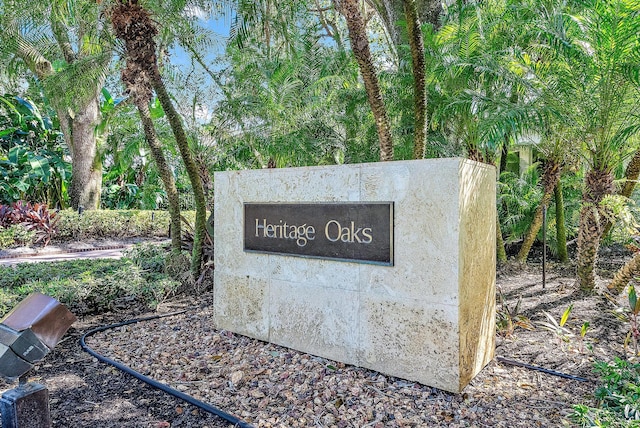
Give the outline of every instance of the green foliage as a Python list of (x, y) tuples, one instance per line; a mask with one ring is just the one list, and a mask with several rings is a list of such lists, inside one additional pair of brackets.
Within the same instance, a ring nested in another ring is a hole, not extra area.
[[(101, 207), (105, 209), (132, 209), (155, 210), (164, 208), (166, 204), (166, 194), (161, 182), (156, 166), (152, 160), (145, 140), (137, 111), (132, 105), (125, 105), (121, 99), (113, 99), (109, 91), (103, 90), (101, 109), (103, 116), (108, 115), (108, 132), (104, 145), (104, 167), (103, 184), (101, 196)], [(154, 124), (158, 132), (158, 136), (165, 146), (166, 156), (172, 168), (177, 175), (183, 173), (183, 168), (177, 158), (171, 145), (173, 140), (169, 137), (170, 129), (161, 116), (155, 118)], [(159, 107), (151, 107), (153, 114)], [(107, 123), (104, 119), (101, 125)]]
[(315, 36), (316, 27), (312, 26), (305, 29), (295, 28), (295, 21), (290, 21), (291, 26), (288, 30), (297, 34), (286, 42), (296, 47), (293, 51), (267, 50), (259, 38), (246, 38), (242, 50), (235, 45), (228, 46), (226, 57), (232, 66), (223, 70), (217, 78), (224, 83), (223, 98), (218, 104), (207, 129), (209, 133), (217, 142), (212, 164), (221, 169), (255, 168), (266, 167), (272, 158), (277, 167), (364, 162), (378, 160), (375, 125), (362, 83), (358, 79), (358, 70), (354, 59), (345, 52), (323, 44)]
[(541, 190), (538, 185), (539, 177), (536, 165), (533, 165), (521, 176), (511, 172), (503, 172), (497, 184), (497, 193), (498, 213), (500, 221), (500, 226), (504, 237), (505, 243), (509, 244), (522, 239), (527, 230), (534, 216), (537, 207), (541, 198)]
[(14, 225), (6, 228), (0, 228), (0, 249), (9, 248), (15, 246), (28, 246), (34, 243), (36, 235), (35, 231), (29, 230), (22, 225)]
[(570, 417), (573, 421), (584, 427), (640, 427), (640, 364), (616, 358), (612, 363), (600, 362), (595, 363), (594, 370), (600, 377), (601, 386), (594, 392), (599, 404), (594, 408), (583, 405), (574, 406), (574, 410)]
[(519, 327), (527, 330), (531, 330), (534, 328), (531, 322), (527, 317), (520, 313), (522, 298), (520, 297), (516, 303), (516, 304), (510, 307), (506, 301), (505, 297), (501, 290), (497, 290), (501, 305), (500, 308), (497, 312), (497, 322), (496, 326), (498, 331), (502, 333), (507, 337), (511, 337), (517, 327)]
[(166, 236), (168, 232), (169, 222), (169, 214), (165, 211), (113, 210), (96, 210), (86, 211), (81, 214), (69, 209), (59, 212), (60, 219), (58, 223), (59, 238), (64, 240), (73, 239), (83, 239), (141, 237)]
[(3, 249), (11, 247), (15, 242), (14, 233), (13, 227), (11, 228), (0, 228), (0, 249)]
[(624, 244), (628, 244), (634, 242), (634, 238), (637, 234), (640, 226), (638, 219), (640, 216), (635, 200), (619, 195), (609, 195), (604, 198), (600, 204), (607, 221), (610, 221), (614, 226), (610, 234), (605, 242), (615, 242)]
[(71, 174), (71, 166), (64, 158), (67, 152), (62, 135), (54, 121), (54, 113), (50, 111), (51, 117), (42, 114), (36, 105), (32, 101), (15, 96), (6, 95), (0, 97), (0, 149), (0, 202), (9, 203), (21, 200), (36, 202), (45, 202), (52, 206), (66, 206), (68, 198), (66, 191)]
[(145, 271), (158, 272), (162, 272), (164, 268), (164, 260), (167, 252), (167, 248), (161, 245), (148, 243), (144, 244), (139, 244), (125, 251), (123, 255)]
[(130, 259), (112, 260), (80, 260), (45, 263), (26, 263), (11, 267), (0, 267), (0, 312), (5, 313), (30, 293), (37, 291), (51, 296), (68, 306), (76, 315), (101, 312), (114, 309), (125, 302), (130, 305), (132, 301), (152, 307), (177, 290), (179, 283), (156, 271), (146, 270)]

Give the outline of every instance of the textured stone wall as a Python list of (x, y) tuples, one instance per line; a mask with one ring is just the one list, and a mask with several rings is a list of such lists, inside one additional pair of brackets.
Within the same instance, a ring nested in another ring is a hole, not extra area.
[[(493, 356), (495, 343), (495, 168), (464, 159), (454, 158), (350, 165), (224, 172), (215, 174), (215, 258), (214, 321), (217, 327), (327, 358), (372, 369), (453, 392), (460, 392)], [(243, 252), (243, 202), (326, 202), (394, 201), (394, 266), (388, 266)]]

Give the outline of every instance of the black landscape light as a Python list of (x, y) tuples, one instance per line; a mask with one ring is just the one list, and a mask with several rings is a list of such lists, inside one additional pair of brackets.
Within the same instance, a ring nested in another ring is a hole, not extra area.
[(38, 293), (33, 293), (26, 298), (10, 311), (0, 322), (0, 375), (10, 381), (20, 378), (18, 387), (5, 392), (0, 400), (0, 410), (3, 428), (27, 428), (31, 427), (46, 428), (51, 426), (47, 389), (42, 385), (26, 381), (26, 373), (33, 368), (34, 364), (41, 360), (52, 350), (77, 318), (63, 305), (51, 297)]

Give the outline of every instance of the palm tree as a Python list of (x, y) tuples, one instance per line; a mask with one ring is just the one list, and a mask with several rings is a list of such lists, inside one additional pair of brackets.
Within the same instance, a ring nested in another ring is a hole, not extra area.
[(0, 2), (0, 26), (4, 29), (0, 34), (0, 52), (21, 60), (40, 85), (56, 110), (64, 136), (72, 157), (72, 178), (69, 190), (71, 206), (75, 208), (94, 209), (99, 207), (102, 181), (101, 153), (96, 140), (95, 128), (100, 122), (99, 100), (102, 87), (112, 58), (111, 43), (105, 30), (101, 25), (99, 2), (84, 0), (73, 2), (59, 1), (48, 2), (38, 1), (30, 2), (27, 8), (22, 1), (9, 0)]
[(508, 147), (518, 136), (543, 123), (544, 113), (531, 95), (530, 83), (525, 79), (524, 72), (514, 67), (518, 55), (529, 42), (525, 35), (514, 36), (512, 29), (523, 17), (513, 11), (508, 2), (490, 2), (485, 5), (462, 5), (457, 8), (451, 8), (435, 38), (434, 46), (429, 53), (435, 57), (429, 60), (434, 64), (429, 77), (431, 84), (430, 103), (432, 111), (431, 128), (447, 140), (448, 148), (447, 155), (462, 155), (474, 160), (494, 164), (500, 153), (504, 162)]
[(140, 59), (140, 57), (132, 57), (127, 55), (127, 65), (123, 71), (122, 78), (133, 101), (136, 106), (143, 128), (146, 140), (149, 147), (165, 189), (170, 217), (171, 247), (173, 253), (181, 253), (181, 218), (179, 197), (172, 171), (167, 161), (150, 112), (149, 105), (151, 101), (152, 93), (149, 83), (141, 71), (145, 68), (138, 64), (133, 62), (134, 59)]
[[(636, 151), (625, 169), (624, 176), (624, 181), (622, 185), (618, 190), (617, 194), (626, 198), (631, 198), (637, 182), (640, 177), (640, 149)], [(608, 235), (613, 225), (611, 219), (607, 218), (603, 228), (602, 236), (604, 237)]]
[(360, 10), (360, 6), (358, 0), (336, 0), (336, 7), (345, 18), (347, 24), (352, 51), (358, 63), (361, 74), (367, 94), (369, 103), (374, 117), (378, 134), (381, 161), (391, 161), (394, 157), (393, 142), (390, 123), (384, 103), (380, 86), (372, 58), (364, 20)]
[(640, 97), (637, 89), (640, 64), (640, 47), (637, 42), (637, 35), (640, 30), (640, 22), (637, 18), (640, 7), (636, 4), (620, 0), (605, 1), (588, 1), (581, 10), (571, 11), (567, 2), (558, 1), (547, 4), (538, 10), (538, 28), (545, 43), (537, 53), (538, 61), (547, 66), (545, 72), (537, 75), (545, 102), (583, 143), (582, 156), (586, 169), (578, 238), (578, 250), (577, 271), (580, 289), (591, 292), (595, 285), (595, 267), (607, 209), (602, 203), (606, 196), (614, 193), (613, 171), (623, 158), (634, 151), (627, 143), (640, 127), (640, 118), (637, 113)]
[(414, 151), (413, 155), (414, 159), (423, 159), (425, 152), (425, 148), (427, 128), (427, 108), (426, 85), (426, 73), (425, 50), (420, 21), (417, 10), (415, 0), (404, 0), (404, 8), (407, 21), (407, 28), (413, 66), (414, 102), (415, 130), (414, 128)]
[[(566, 124), (557, 122), (557, 117), (546, 114), (542, 123), (532, 124), (532, 132), (537, 132), (540, 141), (533, 143), (537, 151), (542, 167), (542, 174), (540, 180), (543, 189), (541, 199), (532, 221), (524, 237), (523, 242), (516, 257), (517, 262), (524, 264), (542, 226), (544, 209), (549, 206), (553, 198), (562, 197), (556, 191), (560, 183), (562, 169), (566, 166), (574, 167), (577, 162), (576, 157), (577, 145), (571, 132), (566, 130)], [(564, 224), (562, 203), (556, 205), (556, 211), (561, 217), (557, 223), (561, 228)], [(541, 113), (547, 109), (544, 97), (537, 99)], [(566, 247), (560, 250), (560, 258), (566, 260)], [(561, 242), (565, 233), (562, 229), (559, 234)]]
[[(176, 110), (166, 89), (159, 69), (156, 53), (156, 44), (154, 38), (157, 34), (157, 28), (151, 17), (150, 13), (135, 0), (115, 2), (110, 12), (113, 26), (117, 37), (124, 40), (128, 63), (127, 67), (123, 72), (123, 81), (130, 85), (139, 85), (136, 91), (144, 91), (140, 98), (139, 107), (143, 107), (148, 104), (142, 101), (150, 100), (149, 85), (154, 89), (169, 121), (178, 147), (185, 165), (193, 189), (196, 208), (196, 216), (191, 267), (192, 272), (195, 278), (199, 277), (201, 267), (203, 242), (206, 231), (206, 204), (202, 182), (198, 173), (198, 169), (191, 152), (180, 116)], [(140, 85), (140, 81), (147, 85)]]

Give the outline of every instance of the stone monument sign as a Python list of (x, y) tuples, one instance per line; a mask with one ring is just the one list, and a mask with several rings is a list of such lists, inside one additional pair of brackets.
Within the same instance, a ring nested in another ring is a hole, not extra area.
[(457, 393), (493, 358), (495, 343), (495, 169), (491, 166), (457, 158), (348, 165), (221, 172), (215, 174), (215, 256), (214, 319), (216, 327), (338, 361), (356, 365)]

